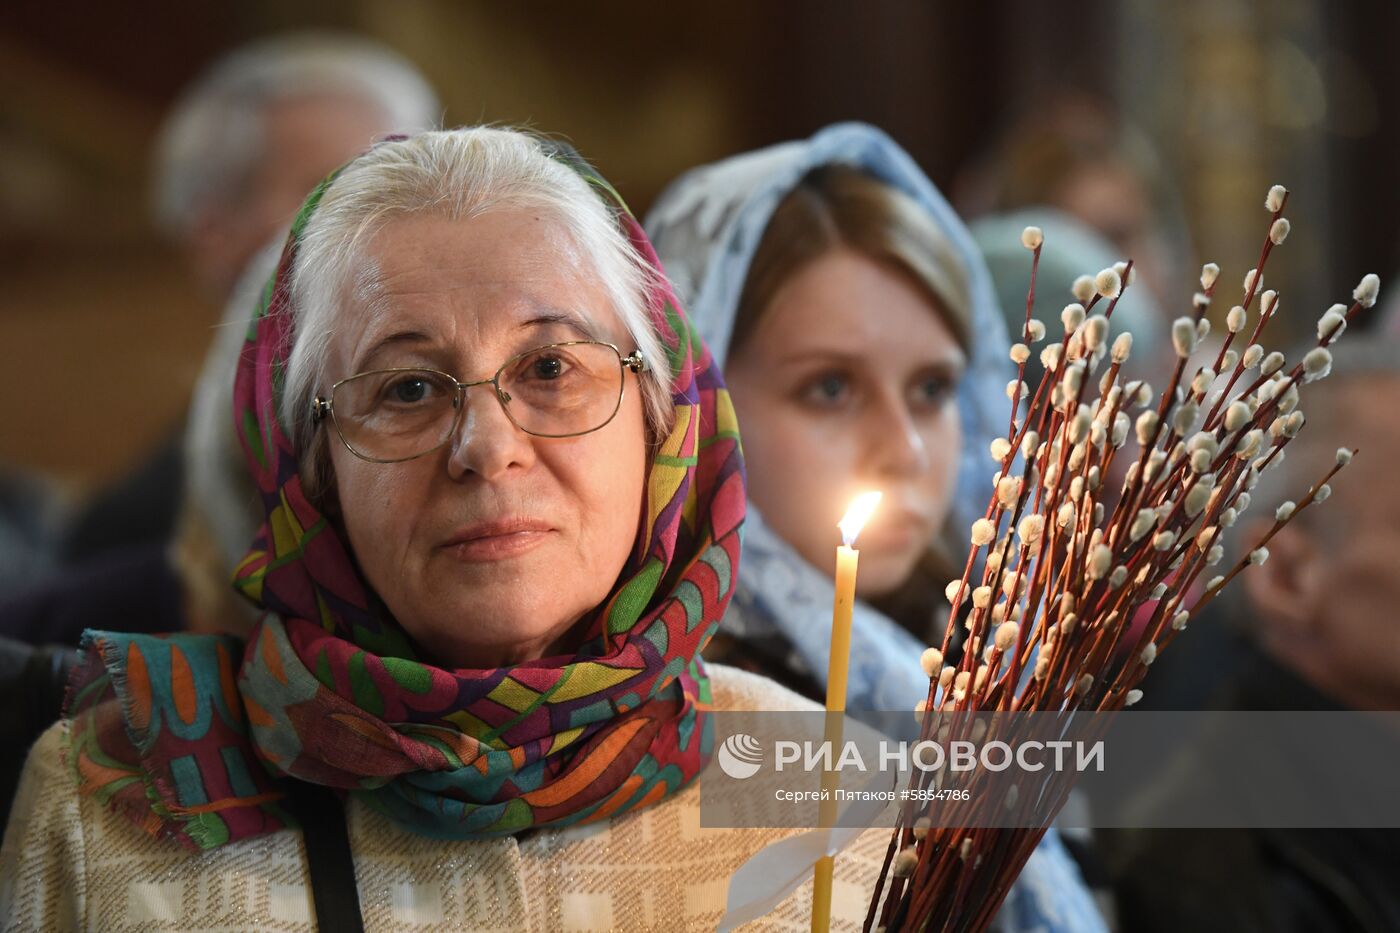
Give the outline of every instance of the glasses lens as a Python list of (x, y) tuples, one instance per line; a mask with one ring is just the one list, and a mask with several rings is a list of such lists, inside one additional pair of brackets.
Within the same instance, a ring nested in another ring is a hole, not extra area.
[(454, 406), (455, 384), (443, 374), (425, 370), (393, 370), (363, 373), (344, 381), (335, 389), (332, 407), (336, 425), (346, 443), (359, 455), (378, 460), (395, 460), (413, 457), (435, 448), (445, 440), (451, 431), (456, 413)]
[(622, 365), (616, 350), (607, 344), (579, 343), (541, 347), (512, 359), (501, 371), (498, 381), (511, 417), (521, 429), (539, 436), (568, 436), (596, 430), (608, 422), (617, 411), (622, 393)]

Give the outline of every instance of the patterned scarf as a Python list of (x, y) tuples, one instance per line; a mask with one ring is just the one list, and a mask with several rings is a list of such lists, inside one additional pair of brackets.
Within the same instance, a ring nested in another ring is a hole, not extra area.
[[(231, 637), (88, 632), (68, 703), (73, 726), (69, 761), (82, 792), (127, 812), (148, 831), (203, 850), (295, 824), (284, 803), (286, 777), (348, 791), (409, 830), (436, 837), (469, 838), (605, 819), (661, 800), (694, 778), (710, 755), (709, 684), (699, 655), (725, 611), (737, 571), (745, 495), (737, 426), (719, 371), (660, 275), (649, 297), (650, 318), (668, 352), (675, 426), (652, 458), (636, 548), (609, 598), (596, 611), (577, 654), (495, 669), (444, 670), (419, 659), (402, 629), (388, 616), (356, 568), (346, 543), (302, 489), (296, 454), (277, 416), (292, 336), (288, 281), (300, 238), (335, 174), (311, 194), (294, 223), (279, 264), (257, 308), (237, 370), (235, 419), (267, 517), (252, 549), (236, 570), (236, 586), (267, 612), (244, 643)], [(609, 206), (636, 250), (659, 270), (650, 242), (614, 190), (573, 153), (543, 142), (549, 152), (584, 176)]]

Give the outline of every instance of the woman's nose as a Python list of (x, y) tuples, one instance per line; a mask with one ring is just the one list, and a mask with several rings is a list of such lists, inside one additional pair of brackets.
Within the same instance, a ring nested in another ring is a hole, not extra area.
[(869, 459), (873, 474), (881, 476), (900, 477), (916, 476), (930, 468), (930, 455), (927, 444), (912, 414), (903, 402), (892, 398), (882, 400), (874, 417), (870, 418)]
[(460, 480), (470, 473), (488, 480), (498, 479), (513, 468), (528, 468), (535, 460), (534, 438), (516, 426), (507, 414), (493, 386), (488, 384), (467, 389), (463, 401), (464, 408), (449, 444), (448, 470), (453, 480)]

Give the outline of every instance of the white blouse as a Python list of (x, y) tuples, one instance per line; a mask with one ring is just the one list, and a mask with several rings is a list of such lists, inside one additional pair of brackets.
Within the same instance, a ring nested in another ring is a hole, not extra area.
[[(400, 829), (353, 799), (347, 817), (360, 903), (367, 930), (480, 931), (713, 930), (724, 914), (729, 878), (755, 851), (797, 830), (701, 828), (698, 781), (661, 803), (597, 825), (539, 830), (517, 837), (462, 841), (429, 839)], [(4, 930), (239, 931), (255, 928), (289, 931), (317, 930), (301, 831), (288, 830), (198, 853), (141, 832), (130, 820), (81, 795), (63, 759), (69, 728), (63, 721), (50, 728), (31, 749), (0, 853), (0, 919)], [(889, 830), (867, 830), (836, 859), (831, 930), (859, 931), (889, 839)], [(725, 710), (816, 710), (816, 705), (767, 679), (723, 665), (711, 664), (713, 707)], [(811, 890), (810, 878), (769, 915), (741, 929), (808, 931)]]

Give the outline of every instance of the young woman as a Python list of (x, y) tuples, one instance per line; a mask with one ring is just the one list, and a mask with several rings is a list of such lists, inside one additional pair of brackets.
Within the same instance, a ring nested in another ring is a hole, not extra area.
[[(664, 193), (646, 223), (663, 265), (725, 375), (742, 428), (749, 498), (739, 582), (721, 630), (706, 656), (759, 671), (819, 700), (824, 692), (828, 659), (836, 522), (856, 492), (875, 487), (885, 494), (877, 515), (860, 537), (861, 563), (851, 651), (847, 709), (908, 710), (928, 692), (919, 654), (940, 632), (942, 590), (991, 489), (989, 442), (1007, 428), (1006, 382), (1013, 376), (1005, 330), (987, 269), (963, 223), (907, 154), (883, 133), (869, 126), (843, 123), (802, 140), (739, 156), (687, 173)], [(998, 918), (1005, 929), (1103, 930), (1103, 925), (1073, 864), (1053, 831), (1031, 859)]]

